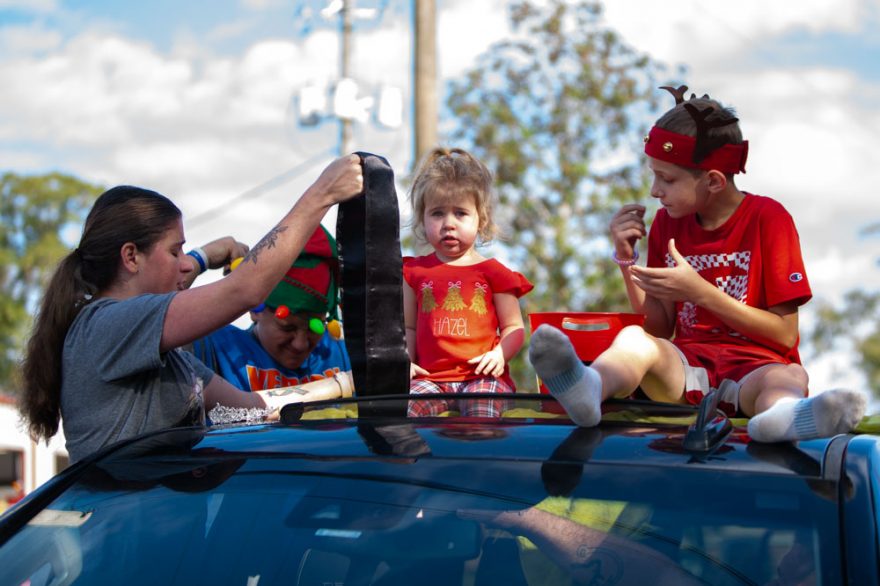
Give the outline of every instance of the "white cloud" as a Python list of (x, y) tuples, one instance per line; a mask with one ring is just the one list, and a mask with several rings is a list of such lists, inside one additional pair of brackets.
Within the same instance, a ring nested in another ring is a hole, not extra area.
[(48, 13), (56, 10), (58, 5), (57, 0), (0, 0), (0, 9), (13, 9), (31, 13)]
[(92, 145), (106, 145), (131, 140), (134, 134), (131, 130), (138, 124), (166, 119), (181, 111), (180, 89), (191, 81), (192, 73), (189, 63), (179, 60), (161, 58), (144, 45), (113, 37), (87, 35), (76, 39), (60, 51), (42, 59), (19, 60), (0, 64), (0, 72), (9, 83), (9, 91), (0, 101), (16, 115), (3, 119), (3, 134), (8, 137), (11, 132), (30, 137), (36, 136), (57, 146)]
[(833, 246), (822, 251), (816, 251), (812, 258), (807, 260), (807, 272), (814, 293), (829, 302), (838, 304), (842, 301), (844, 293), (849, 290), (869, 285), (865, 280), (866, 272), (876, 262), (877, 254), (872, 254), (867, 251), (857, 254), (847, 254), (841, 246)]
[(41, 53), (55, 49), (61, 44), (62, 37), (59, 32), (47, 28), (39, 24), (31, 24), (27, 26), (11, 26), (0, 29), (0, 53), (8, 56), (24, 56)]
[(758, 49), (765, 39), (801, 27), (813, 32), (822, 31), (850, 32), (858, 29), (861, 16), (869, 0), (842, 0), (831, 2), (824, 0), (800, 0), (795, 3), (760, 0), (740, 0), (736, 2), (707, 2), (700, 0), (677, 0), (674, 4), (641, 0), (610, 0), (605, 3), (605, 15), (608, 22), (634, 47), (650, 53), (653, 58), (673, 63), (687, 63), (692, 66), (710, 64), (716, 67), (722, 62), (732, 67), (739, 61), (722, 57), (741, 50)]
[(33, 153), (23, 152), (17, 149), (0, 149), (0, 158), (3, 162), (3, 172), (7, 171), (17, 173), (27, 174), (29, 169), (41, 169), (44, 162), (41, 156)]
[(285, 0), (240, 0), (240, 4), (245, 8), (249, 10), (253, 10), (257, 11), (261, 10), (265, 10), (282, 6), (286, 3)]
[(509, 33), (507, 3), (502, 0), (493, 0), (476, 2), (472, 0), (452, 0), (439, 5), (437, 19), (438, 57), (438, 69), (442, 77), (446, 79), (460, 75), (467, 69), (475, 65), (474, 58), (486, 50), (489, 46), (505, 37)]
[[(867, 389), (867, 381), (864, 375), (857, 369), (852, 366), (852, 349), (842, 349), (829, 352), (820, 357), (812, 357), (805, 366), (811, 379), (809, 384), (811, 395), (834, 388)], [(869, 408), (869, 412), (873, 413), (877, 411), (876, 400), (874, 405)]]
[[(292, 204), (331, 159), (339, 130), (330, 120), (309, 133), (298, 130), (287, 112), (296, 89), (307, 83), (336, 76), (340, 40), (334, 31), (316, 31), (301, 42), (278, 39), (258, 40), (238, 57), (214, 57), (191, 37), (184, 38), (166, 55), (153, 46), (103, 32), (84, 31), (42, 58), (26, 57), (0, 59), (0, 74), (10, 84), (0, 97), (0, 138), (8, 145), (39, 143), (41, 148), (28, 151), (0, 145), (0, 161), (22, 171), (64, 168), (84, 178), (106, 184), (131, 183), (153, 188), (171, 196), (189, 217), (228, 201), (234, 202), (209, 222), (198, 223), (187, 235), (194, 242), (203, 242), (224, 234), (232, 234), (244, 241), (255, 243)], [(359, 35), (355, 44), (368, 48), (354, 55), (352, 69), (358, 78), (403, 86), (408, 80), (410, 54), (405, 23), (399, 23), (393, 35), (372, 32)], [(408, 150), (408, 130), (393, 132), (358, 128), (355, 133), (356, 147), (399, 160)], [(302, 160), (320, 158), (284, 184), (272, 186), (257, 198), (235, 199), (272, 178), (283, 177)]]
[[(252, 17), (250, 18), (242, 18), (238, 19), (233, 22), (223, 23), (211, 30), (207, 36), (208, 40), (214, 43), (237, 38), (251, 31), (260, 24), (259, 18)], [(201, 39), (193, 37), (189, 39), (197, 46)]]
[[(352, 41), (355, 65), (354, 76), (362, 82), (379, 83), (392, 83), (400, 86), (409, 85), (412, 72), (412, 33), (409, 22), (399, 19), (383, 27), (371, 29), (358, 33)], [(438, 53), (440, 44), (438, 40)]]

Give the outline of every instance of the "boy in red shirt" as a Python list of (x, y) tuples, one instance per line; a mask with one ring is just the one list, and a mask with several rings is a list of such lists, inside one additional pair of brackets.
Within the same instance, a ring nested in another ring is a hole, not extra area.
[(756, 441), (770, 442), (825, 437), (852, 430), (864, 414), (866, 396), (853, 390), (835, 389), (808, 398), (808, 376), (798, 356), (798, 307), (810, 300), (811, 292), (805, 273), (796, 229), (789, 213), (774, 199), (739, 191), (733, 175), (744, 171), (748, 148), (733, 112), (709, 97), (684, 99), (685, 87), (667, 88), (676, 98), (676, 106), (659, 118), (644, 142), (654, 180), (650, 194), (662, 203), (648, 234), (648, 267), (637, 266), (637, 242), (646, 235), (644, 205), (627, 204), (613, 217), (610, 227), (615, 249), (614, 260), (620, 265), (633, 311), (646, 315), (645, 327), (631, 326), (623, 329), (609, 348), (587, 368), (576, 356), (566, 335), (544, 324), (532, 336), (529, 356), (540, 378), (578, 425), (595, 426), (601, 417), (600, 403), (611, 396), (628, 396), (639, 386), (654, 401), (697, 403), (713, 389), (721, 393), (721, 409), (751, 417), (747, 430)]

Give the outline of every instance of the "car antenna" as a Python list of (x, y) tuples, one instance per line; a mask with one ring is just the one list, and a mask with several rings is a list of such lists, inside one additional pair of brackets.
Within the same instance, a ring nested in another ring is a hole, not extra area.
[(713, 451), (724, 441), (734, 427), (724, 412), (718, 409), (721, 396), (720, 392), (716, 389), (705, 395), (700, 404), (695, 422), (691, 424), (685, 435), (683, 443), (684, 449), (690, 452), (705, 453)]

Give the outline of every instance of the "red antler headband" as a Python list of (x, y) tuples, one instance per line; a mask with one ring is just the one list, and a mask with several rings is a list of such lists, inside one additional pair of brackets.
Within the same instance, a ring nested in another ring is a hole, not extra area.
[[(695, 137), (680, 134), (654, 126), (645, 138), (645, 153), (650, 157), (684, 167), (720, 171), (726, 174), (744, 173), (748, 152), (748, 140), (738, 144), (726, 144), (713, 150), (706, 144), (708, 129), (735, 123), (739, 119), (733, 118), (722, 120), (707, 121), (708, 116), (715, 110), (711, 107), (700, 111), (694, 105), (685, 103), (684, 107), (693, 119), (697, 127)], [(678, 88), (663, 87), (676, 97), (676, 104), (683, 104), (683, 94), (687, 89), (686, 85)]]
[(697, 142), (695, 138), (668, 131), (655, 126), (645, 138), (645, 154), (653, 158), (688, 168), (696, 168), (706, 170), (717, 170), (727, 174), (744, 173), (748, 152), (748, 140), (738, 145), (727, 144), (713, 151), (699, 163), (694, 162), (694, 153)]

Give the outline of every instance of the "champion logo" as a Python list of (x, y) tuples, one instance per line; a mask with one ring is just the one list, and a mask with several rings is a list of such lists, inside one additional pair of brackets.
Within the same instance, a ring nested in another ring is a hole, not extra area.
[(789, 279), (791, 282), (796, 283), (802, 281), (804, 278), (803, 274), (799, 272), (795, 272), (795, 273), (790, 274)]

